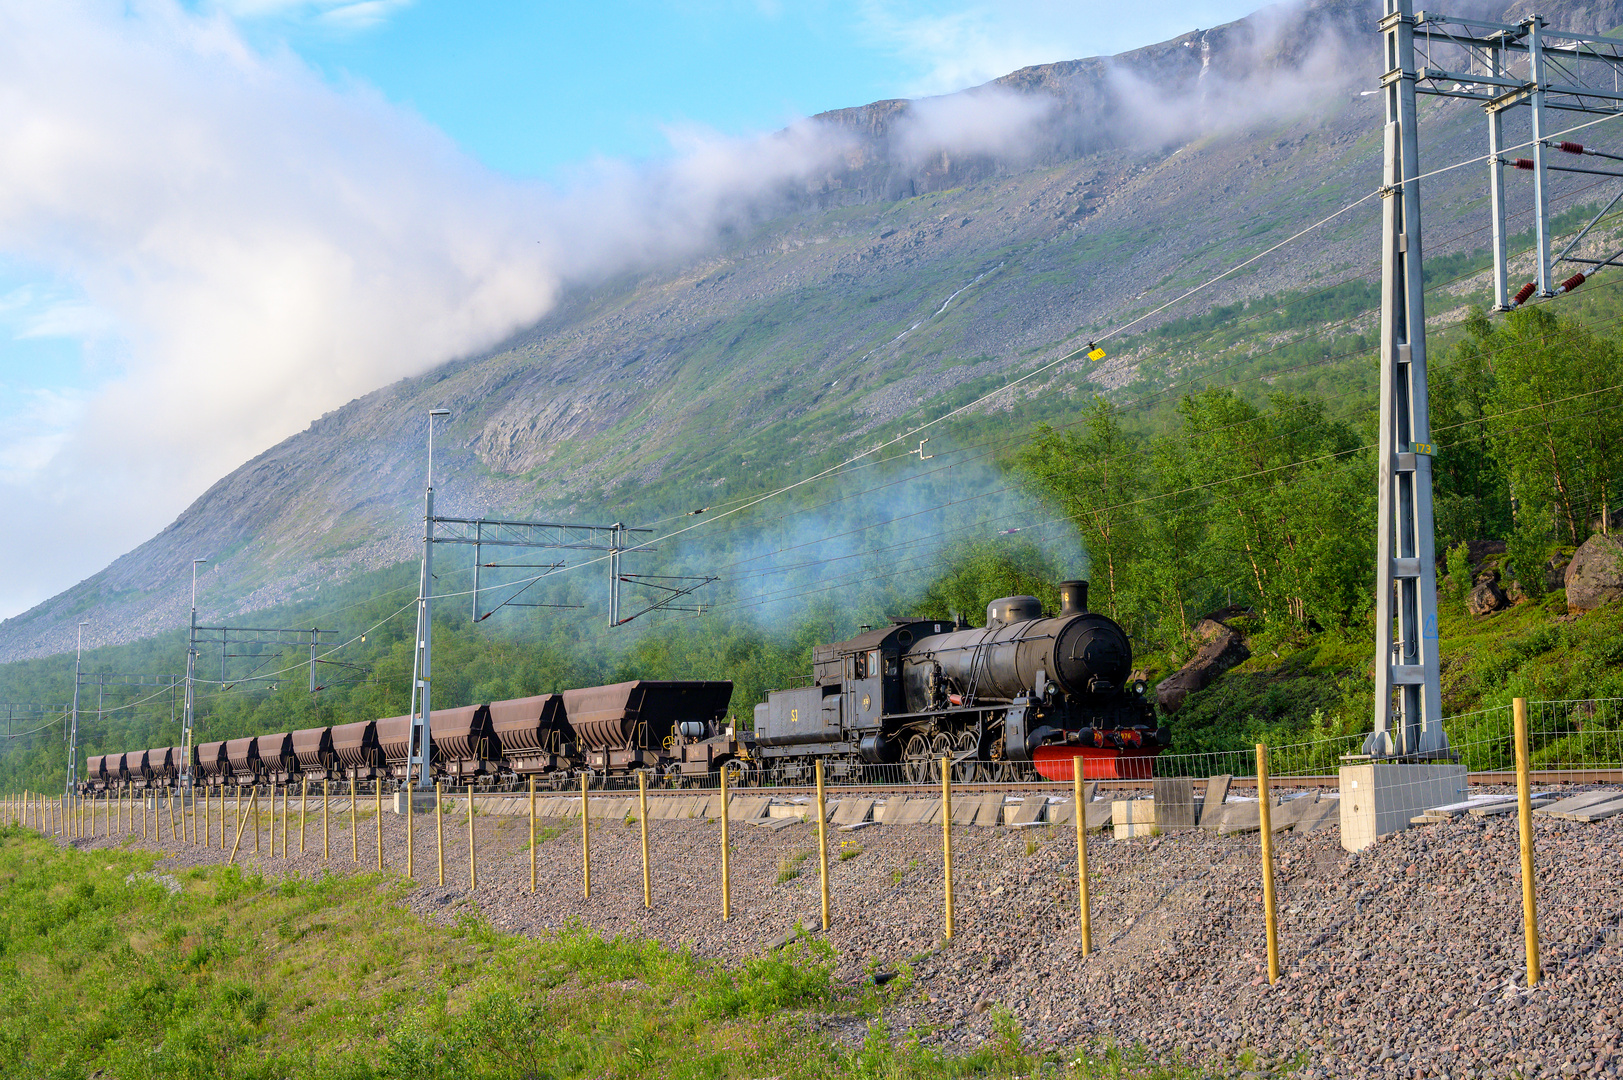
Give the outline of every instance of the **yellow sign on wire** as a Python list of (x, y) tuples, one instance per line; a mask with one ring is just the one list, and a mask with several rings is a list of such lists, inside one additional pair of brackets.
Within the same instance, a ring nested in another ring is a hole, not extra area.
[(1093, 346), (1087, 354), (1088, 359), (1096, 362), (1105, 358), (1107, 354), (1102, 347)]

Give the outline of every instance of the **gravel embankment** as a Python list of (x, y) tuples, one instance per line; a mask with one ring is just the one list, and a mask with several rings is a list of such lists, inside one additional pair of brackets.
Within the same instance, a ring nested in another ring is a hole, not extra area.
[[(911, 961), (914, 982), (887, 1016), (892, 1033), (923, 1027), (937, 1043), (967, 1048), (990, 1037), (997, 1012), (1007, 1008), (1036, 1043), (1070, 1045), (1105, 1038), (1216, 1064), (1249, 1049), (1277, 1068), (1312, 1077), (1616, 1076), (1623, 1072), (1617, 1044), (1623, 1000), (1623, 818), (1588, 824), (1538, 819), (1537, 850), (1545, 980), (1526, 992), (1516, 823), (1511, 815), (1411, 829), (1354, 856), (1341, 850), (1336, 830), (1276, 837), (1282, 979), (1267, 984), (1258, 837), (1197, 831), (1118, 843), (1096, 833), (1090, 844), (1094, 954), (1081, 956), (1071, 827), (955, 829), (955, 939), (943, 946), (940, 826), (873, 826), (852, 834), (830, 832), (831, 941), (846, 984)], [(719, 828), (713, 821), (654, 821), (654, 909), (643, 910), (639, 833), (635, 824), (593, 822), (591, 898), (582, 897), (579, 820), (545, 821), (535, 893), (530, 893), (524, 818), (478, 818), (478, 891), (469, 894), (466, 820), (446, 819), (446, 886), (438, 886), (431, 819), (419, 818), (413, 910), (442, 923), (476, 909), (499, 928), (534, 935), (578, 920), (608, 935), (645, 936), (728, 961), (759, 954), (795, 924), (820, 925), (815, 825), (800, 823), (779, 831), (733, 824), (731, 921), (720, 919)], [(320, 860), (320, 822), (313, 817), (305, 856), (286, 859), (238, 855), (238, 862), (269, 875), (353, 871), (347, 820), (334, 819), (332, 863)], [(404, 821), (384, 814), (385, 865), (404, 872)], [(223, 853), (165, 841), (158, 845), (180, 866), (224, 860)], [(368, 817), (360, 825), (361, 870), (375, 868), (374, 825)], [(804, 855), (799, 874), (779, 884), (780, 868)], [(835, 1034), (860, 1039), (863, 1029), (837, 1021)], [(862, 850), (842, 861), (842, 841)]]

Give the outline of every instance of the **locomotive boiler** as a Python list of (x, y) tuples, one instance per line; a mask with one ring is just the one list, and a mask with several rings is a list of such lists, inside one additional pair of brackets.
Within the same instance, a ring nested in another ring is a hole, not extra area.
[(1070, 779), (1073, 759), (1082, 757), (1086, 778), (1145, 777), (1166, 740), (1141, 682), (1132, 681), (1132, 647), (1120, 624), (1087, 608), (1087, 582), (1060, 582), (1060, 611), (1048, 617), (1034, 596), (1005, 597), (990, 603), (984, 628), (966, 628), (948, 621), (901, 618), (846, 641), (815, 648), (813, 686), (770, 692), (766, 702), (755, 707), (757, 754), (769, 774), (789, 779), (802, 774), (817, 757), (839, 764), (900, 764), (909, 780), (922, 781), (939, 774), (939, 760), (949, 758), (959, 779), (1011, 778), (1030, 768), (1052, 779)]

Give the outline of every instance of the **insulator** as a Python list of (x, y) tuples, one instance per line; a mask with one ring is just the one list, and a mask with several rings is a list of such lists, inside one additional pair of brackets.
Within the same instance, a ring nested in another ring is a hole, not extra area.
[(1580, 155), (1585, 153), (1585, 149), (1582, 144), (1568, 141), (1563, 141), (1558, 144), (1558, 149), (1569, 154)]
[(1516, 307), (1525, 303), (1532, 295), (1536, 287), (1535, 283), (1529, 282), (1524, 285), (1515, 295), (1512, 299), (1511, 306)]
[(1534, 160), (1523, 158), (1516, 158), (1513, 163), (1515, 168), (1525, 170), (1533, 170), (1535, 166)]
[(1565, 280), (1556, 291), (1557, 293), (1570, 292), (1574, 290), (1586, 280), (1586, 275), (1580, 272)]

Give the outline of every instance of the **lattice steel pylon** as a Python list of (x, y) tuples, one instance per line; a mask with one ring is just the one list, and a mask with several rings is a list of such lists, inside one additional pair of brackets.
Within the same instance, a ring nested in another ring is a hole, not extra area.
[(1375, 725), (1364, 752), (1380, 757), (1436, 757), (1448, 752), (1441, 717), (1422, 258), (1412, 0), (1386, 0), (1386, 14), (1381, 23), (1386, 69), (1381, 85), (1385, 106), (1385, 163), (1383, 179), (1382, 292), (1375, 691)]
[[(1622, 190), (1552, 258), (1547, 192), (1550, 172), (1623, 178), (1619, 167), (1597, 168), (1592, 164), (1551, 164), (1551, 152), (1623, 163), (1623, 155), (1601, 152), (1578, 141), (1551, 139), (1547, 110), (1602, 117), (1623, 112), (1623, 39), (1551, 30), (1536, 12), (1513, 24), (1433, 12), (1408, 16), (1409, 5), (1389, 3), (1387, 21), (1392, 22), (1399, 7), (1411, 28), (1408, 61), (1404, 66), (1417, 93), (1479, 101), (1487, 115), (1495, 307), (1508, 311), (1534, 297), (1549, 298), (1577, 288), (1598, 268), (1623, 266), (1623, 249), (1597, 259), (1572, 253), (1623, 197)], [(1505, 169), (1531, 172), (1535, 237), (1534, 280), (1510, 293), (1507, 251)], [(1525, 148), (1529, 157), (1508, 157), (1502, 121), (1507, 113), (1524, 107), (1528, 110), (1530, 137)], [(1553, 279), (1562, 262), (1592, 268), (1557, 283)]]
[[(1374, 730), (1365, 743), (1364, 752), (1378, 757), (1439, 758), (1450, 754), (1441, 719), (1433, 510), (1416, 110), (1417, 93), (1481, 101), (1487, 114), (1495, 306), (1506, 311), (1535, 296), (1552, 297), (1580, 286), (1589, 274), (1579, 273), (1552, 287), (1552, 271), (1562, 260), (1592, 267), (1623, 266), (1623, 250), (1596, 260), (1571, 254), (1623, 194), (1594, 217), (1552, 262), (1546, 174), (1561, 171), (1623, 178), (1619, 171), (1549, 164), (1547, 150), (1623, 161), (1574, 142), (1550, 142), (1545, 109), (1605, 115), (1623, 112), (1623, 40), (1550, 31), (1537, 13), (1515, 24), (1428, 12), (1415, 16), (1411, 0), (1386, 0), (1380, 27), (1384, 47), (1385, 161), (1383, 188), (1381, 387)], [(1509, 294), (1505, 177), (1507, 167), (1533, 172), (1536, 280)], [(1505, 159), (1504, 113), (1525, 105), (1530, 111), (1530, 158)]]

